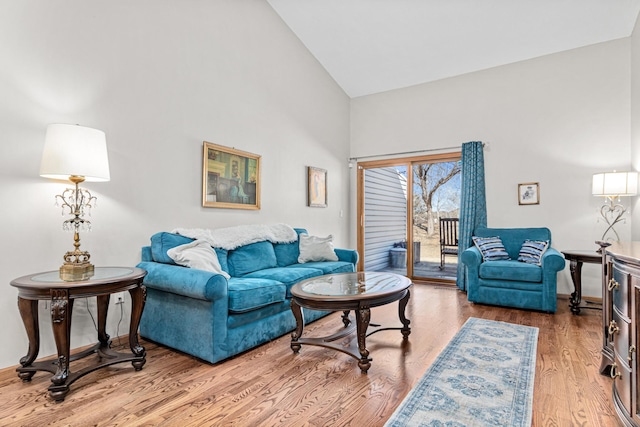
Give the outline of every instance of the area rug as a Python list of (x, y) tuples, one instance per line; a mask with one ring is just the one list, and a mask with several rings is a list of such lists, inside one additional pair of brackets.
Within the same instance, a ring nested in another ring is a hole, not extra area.
[(475, 318), (470, 318), (439, 355), (433, 364), (392, 415), (385, 425), (389, 427), (408, 426), (456, 427), (461, 426), (531, 426), (533, 392), (538, 332), (538, 328)]

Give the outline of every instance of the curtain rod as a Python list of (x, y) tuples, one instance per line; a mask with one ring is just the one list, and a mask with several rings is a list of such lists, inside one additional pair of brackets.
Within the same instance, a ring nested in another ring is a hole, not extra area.
[[(356, 157), (351, 157), (347, 160), (352, 161), (357, 161), (361, 159), (364, 159), (378, 157), (394, 156), (414, 154), (424, 153), (436, 151), (448, 150), (461, 149), (461, 146), (453, 146), (451, 147), (446, 147), (430, 149), (411, 151), (403, 152), (391, 153), (376, 155), (371, 155)], [(484, 141), (482, 144), (484, 148), (488, 147), (489, 143)]]

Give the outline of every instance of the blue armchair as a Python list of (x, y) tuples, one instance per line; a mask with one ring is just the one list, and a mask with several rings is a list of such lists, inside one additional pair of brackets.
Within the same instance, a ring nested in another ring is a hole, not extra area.
[[(554, 313), (557, 308), (556, 290), (557, 284), (557, 272), (562, 270), (565, 266), (564, 257), (556, 250), (551, 247), (551, 231), (547, 228), (489, 228), (483, 227), (475, 230), (474, 236), (483, 237), (500, 237), (509, 256), (508, 260), (487, 261), (483, 262), (483, 257), (479, 249), (475, 246), (464, 250), (461, 256), (461, 262), (465, 265), (464, 272), (466, 279), (468, 299), (470, 302), (537, 310)], [(518, 261), (519, 252), (525, 240), (549, 241), (548, 249), (542, 254), (540, 266)]]

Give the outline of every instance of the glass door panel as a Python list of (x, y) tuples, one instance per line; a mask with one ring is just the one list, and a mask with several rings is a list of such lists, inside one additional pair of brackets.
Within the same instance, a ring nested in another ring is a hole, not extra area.
[(413, 182), (412, 209), (412, 238), (414, 250), (413, 269), (413, 276), (417, 278), (449, 280), (455, 280), (457, 268), (457, 240), (461, 190), (460, 161), (441, 161), (439, 162), (421, 162), (412, 164)]
[(390, 167), (368, 168), (364, 170), (364, 267), (364, 271), (388, 271), (407, 276), (407, 251), (406, 247), (407, 231), (407, 166), (388, 166)]

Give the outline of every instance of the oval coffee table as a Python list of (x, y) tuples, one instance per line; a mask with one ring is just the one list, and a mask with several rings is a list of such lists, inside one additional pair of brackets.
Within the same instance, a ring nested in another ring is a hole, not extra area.
[[(410, 322), (405, 315), (405, 309), (410, 297), (411, 281), (406, 277), (391, 273), (375, 272), (357, 272), (351, 273), (330, 274), (301, 281), (291, 288), (291, 308), (296, 320), (296, 330), (292, 332), (291, 349), (298, 354), (302, 344), (320, 346), (340, 351), (358, 359), (358, 365), (363, 373), (367, 373), (372, 360), (366, 347), (366, 337), (381, 330), (400, 330), (404, 340), (408, 339), (411, 330), (409, 326)], [(320, 338), (301, 338), (305, 324), (301, 308), (331, 311), (343, 311), (342, 319), (345, 328), (331, 336)], [(382, 328), (378, 325), (370, 324), (370, 308), (387, 304), (400, 300), (398, 311), (402, 327)], [(355, 324), (357, 344), (351, 341), (347, 347), (333, 342), (347, 337), (354, 331), (354, 325), (349, 316), (351, 310), (355, 311)], [(378, 327), (367, 333), (369, 326)]]

